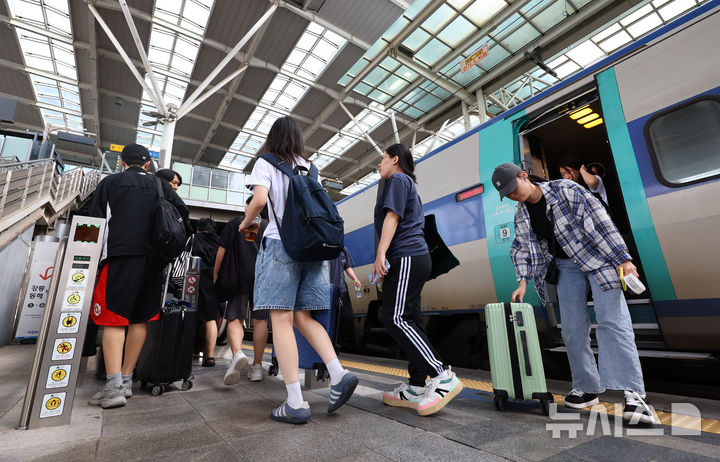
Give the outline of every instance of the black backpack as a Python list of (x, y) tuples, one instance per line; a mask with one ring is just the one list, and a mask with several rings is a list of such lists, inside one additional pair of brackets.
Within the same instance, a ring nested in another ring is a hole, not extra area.
[(187, 238), (184, 221), (177, 209), (174, 205), (168, 202), (163, 191), (162, 180), (157, 178), (158, 200), (153, 217), (153, 239), (152, 244), (153, 260), (159, 264), (164, 265), (179, 256), (185, 247)]
[[(315, 261), (332, 260), (339, 256), (344, 246), (344, 223), (327, 192), (318, 181), (318, 170), (312, 163), (307, 175), (300, 174), (299, 170), (308, 170), (298, 165), (293, 169), (271, 152), (260, 156), (290, 178), (287, 198), (283, 215), (282, 226), (278, 223), (279, 231), (284, 248), (290, 257), (298, 261)], [(273, 212), (277, 218), (271, 199), (270, 201)]]

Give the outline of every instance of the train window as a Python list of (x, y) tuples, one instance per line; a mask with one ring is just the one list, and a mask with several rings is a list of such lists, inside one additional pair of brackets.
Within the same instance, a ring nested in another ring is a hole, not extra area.
[(662, 184), (672, 187), (684, 186), (713, 178), (720, 177), (720, 128), (720, 98), (702, 97), (656, 115), (649, 119), (645, 127), (645, 138), (656, 175)]

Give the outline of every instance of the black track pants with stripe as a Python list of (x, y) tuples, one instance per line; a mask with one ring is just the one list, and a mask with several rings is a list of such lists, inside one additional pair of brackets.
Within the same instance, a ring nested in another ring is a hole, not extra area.
[(393, 338), (404, 350), (409, 358), (408, 371), (410, 376), (409, 385), (424, 386), (427, 375), (435, 377), (445, 369), (438, 353), (429, 342), (422, 320), (421, 307), (421, 293), (422, 289), (431, 269), (431, 259), (429, 253), (419, 256), (405, 257), (389, 260), (391, 266), (384, 280), (382, 295), (382, 315), (384, 326)]

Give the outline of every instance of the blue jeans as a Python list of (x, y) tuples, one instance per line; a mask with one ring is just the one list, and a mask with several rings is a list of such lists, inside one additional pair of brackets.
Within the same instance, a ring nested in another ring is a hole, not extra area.
[(328, 262), (324, 261), (302, 262), (294, 260), (287, 254), (281, 241), (277, 239), (265, 238), (260, 247), (255, 266), (254, 301), (254, 311), (267, 310), (328, 310), (331, 304), (332, 287), (330, 283)]
[[(635, 391), (641, 395), (645, 394), (642, 374), (629, 311), (622, 290), (618, 289), (603, 290), (591, 273), (581, 271), (571, 259), (558, 259), (557, 263), (560, 273), (557, 288), (562, 327), (562, 336), (565, 343), (572, 375), (572, 388), (588, 393), (602, 393), (607, 389)], [(592, 292), (597, 323), (596, 334), (598, 345), (598, 355), (599, 371), (590, 345), (589, 333), (592, 328), (587, 307), (587, 298), (588, 284)]]

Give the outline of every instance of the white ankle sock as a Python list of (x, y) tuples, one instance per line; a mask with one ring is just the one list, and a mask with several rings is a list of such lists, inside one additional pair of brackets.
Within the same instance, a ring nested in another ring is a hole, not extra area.
[(122, 381), (124, 385), (125, 384), (128, 382), (132, 382), (132, 378), (133, 376), (132, 374), (128, 375), (124, 375), (123, 373), (122, 377)]
[(287, 403), (292, 407), (297, 409), (303, 404), (303, 400), (300, 383), (299, 381), (291, 384), (286, 384), (287, 393), (288, 393)]
[(442, 373), (437, 376), (441, 380), (446, 380), (450, 378), (450, 376), (447, 370), (444, 370)]
[(326, 364), (326, 367), (330, 375), (331, 381), (331, 385), (337, 385), (342, 379), (342, 378), (347, 371), (344, 369), (337, 358), (336, 358)]
[(118, 387), (122, 385), (122, 376), (121, 372), (118, 372), (118, 373), (105, 376), (107, 377), (107, 383), (108, 387)]

